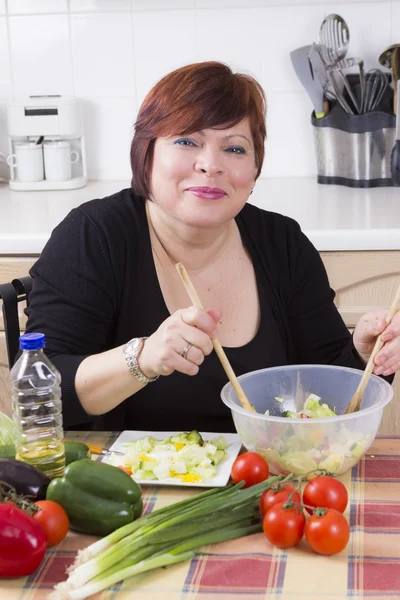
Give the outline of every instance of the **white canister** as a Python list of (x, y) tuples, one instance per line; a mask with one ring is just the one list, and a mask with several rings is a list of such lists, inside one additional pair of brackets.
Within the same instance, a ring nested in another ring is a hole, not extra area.
[(20, 143), (15, 143), (15, 153), (8, 156), (7, 159), (7, 163), (12, 167), (16, 169), (15, 179), (20, 182), (36, 182), (44, 180), (43, 152), (42, 145), (38, 145), (34, 142), (22, 142)]
[(44, 157), (45, 179), (51, 181), (66, 181), (71, 179), (72, 175), (72, 171), (71, 164), (77, 162), (79, 159), (79, 153), (75, 151), (71, 151), (70, 143), (66, 141), (50, 141), (44, 143)]

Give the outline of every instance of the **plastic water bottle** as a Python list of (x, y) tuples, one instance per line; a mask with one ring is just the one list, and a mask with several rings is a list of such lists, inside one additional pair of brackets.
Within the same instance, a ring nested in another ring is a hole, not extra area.
[(55, 367), (47, 357), (43, 350), (45, 346), (45, 335), (41, 333), (31, 333), (20, 336), (21, 355), (11, 370), (11, 385), (13, 416), (16, 428), (16, 458), (32, 465), (51, 478), (62, 476), (65, 466), (65, 452), (63, 440), (61, 393), (61, 376)]

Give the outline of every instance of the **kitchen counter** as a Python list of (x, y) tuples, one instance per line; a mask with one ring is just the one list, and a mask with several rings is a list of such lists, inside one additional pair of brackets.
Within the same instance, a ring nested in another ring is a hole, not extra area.
[[(254, 205), (292, 217), (299, 222), (303, 230), (319, 251), (374, 250), (400, 250), (400, 188), (353, 189), (342, 186), (319, 185), (314, 178), (271, 178), (259, 180), (249, 201)], [(109, 195), (129, 186), (129, 181), (90, 181), (85, 187), (77, 190), (58, 191), (19, 192), (10, 190), (7, 183), (0, 184), (0, 254), (22, 255), (37, 254), (41, 252), (53, 229), (72, 209), (89, 200)]]

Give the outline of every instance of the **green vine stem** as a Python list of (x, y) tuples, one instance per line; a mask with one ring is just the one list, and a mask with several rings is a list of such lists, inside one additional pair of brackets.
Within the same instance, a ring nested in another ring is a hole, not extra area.
[(29, 514), (32, 515), (39, 510), (40, 510), (38, 506), (36, 506), (31, 496), (26, 496), (17, 493), (14, 487), (6, 482), (0, 481), (0, 504), (8, 503), (12, 503)]

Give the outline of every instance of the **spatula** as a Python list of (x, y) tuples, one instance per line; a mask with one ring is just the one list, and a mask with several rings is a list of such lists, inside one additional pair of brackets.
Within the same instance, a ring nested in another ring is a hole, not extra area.
[[(374, 359), (376, 355), (380, 350), (384, 343), (379, 335), (376, 341), (359, 384), (344, 413), (345, 414), (356, 412), (360, 409), (364, 394), (371, 374), (374, 368)], [(386, 317), (386, 324), (388, 325), (393, 318), (399, 307), (400, 301), (400, 286), (399, 286), (391, 306)]]
[(295, 71), (300, 81), (306, 90), (312, 102), (316, 118), (321, 118), (325, 116), (324, 103), (324, 92), (321, 84), (317, 77), (315, 78), (309, 58), (309, 53), (312, 47), (310, 44), (296, 49), (289, 53)]
[[(243, 408), (252, 412), (257, 412), (249, 401), (238, 380), (220, 343), (218, 339), (214, 338), (212, 341), (216, 353), (224, 369), (226, 374), (234, 389)], [(183, 263), (177, 263), (175, 266), (194, 306), (203, 310), (203, 306)]]

